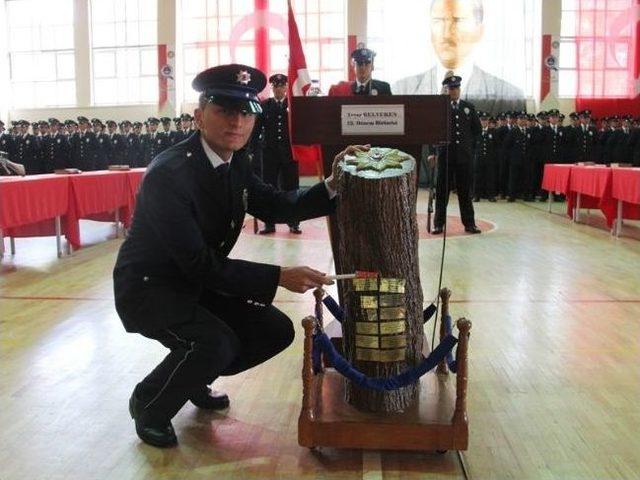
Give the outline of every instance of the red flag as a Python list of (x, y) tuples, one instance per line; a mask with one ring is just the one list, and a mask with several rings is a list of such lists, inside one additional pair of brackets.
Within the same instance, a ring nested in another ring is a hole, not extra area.
[(288, 22), (289, 44), (288, 88), (289, 97), (296, 96), (304, 96), (311, 85), (311, 80), (308, 71), (305, 57), (301, 42), (297, 25), (291, 4), (291, 0), (288, 0)]
[[(291, 0), (288, 0), (288, 19), (289, 53), (288, 78), (289, 114), (289, 123), (290, 137), (292, 138), (291, 132), (293, 127), (293, 106), (291, 100), (292, 96), (305, 96), (311, 85), (311, 80), (308, 71), (305, 57), (297, 25), (291, 3)], [(299, 173), (302, 175), (309, 175), (318, 174), (321, 178), (321, 150), (319, 145), (292, 145), (292, 151), (293, 157), (299, 164)]]

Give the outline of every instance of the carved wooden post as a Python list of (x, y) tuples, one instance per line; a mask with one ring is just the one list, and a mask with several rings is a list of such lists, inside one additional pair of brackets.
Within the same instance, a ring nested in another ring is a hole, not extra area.
[[(365, 298), (357, 292), (352, 281), (343, 284), (345, 317), (342, 324), (345, 354), (350, 363), (368, 376), (385, 377), (395, 375), (420, 362), (423, 337), (422, 304), (423, 298), (419, 275), (418, 252), (418, 227), (416, 217), (416, 162), (411, 156), (386, 149), (372, 150), (370, 156), (383, 162), (386, 154), (392, 157), (404, 156), (406, 160), (390, 169), (361, 170), (365, 163), (346, 165), (338, 185), (340, 200), (337, 212), (337, 221), (340, 237), (338, 255), (344, 273), (359, 271), (380, 272), (379, 290)], [(346, 395), (348, 402), (360, 409), (377, 412), (399, 412), (407, 408), (416, 398), (419, 387), (417, 383), (395, 391), (383, 392), (360, 388), (347, 381)], [(395, 299), (400, 303), (384, 302), (394, 294), (382, 294), (381, 291), (396, 292)], [(393, 278), (402, 281), (402, 295), (398, 295), (400, 288)]]
[(304, 343), (304, 349), (302, 373), (303, 385), (303, 395), (301, 412), (299, 417), (298, 434), (299, 444), (308, 447), (313, 447), (313, 437), (310, 423), (314, 420), (313, 406), (314, 402), (313, 393), (313, 377), (311, 352), (313, 347), (313, 331), (317, 322), (314, 317), (308, 315), (302, 322), (305, 334)]
[[(446, 332), (444, 320), (445, 316), (449, 315), (449, 300), (451, 295), (451, 291), (447, 288), (442, 288), (439, 293), (441, 300), (441, 304), (440, 327), (439, 331), (440, 343), (446, 335)], [(437, 369), (437, 374), (448, 374), (448, 367), (447, 369), (446, 359), (442, 359), (439, 363)]]
[[(461, 317), (457, 322), (457, 327), (459, 331), (458, 343), (456, 353), (456, 363), (457, 367), (456, 378), (456, 404), (452, 420), (456, 433), (455, 437), (468, 439), (468, 422), (466, 404), (468, 377), (468, 349), (470, 330), (472, 325), (471, 321)], [(467, 444), (455, 445), (455, 449), (467, 449)]]

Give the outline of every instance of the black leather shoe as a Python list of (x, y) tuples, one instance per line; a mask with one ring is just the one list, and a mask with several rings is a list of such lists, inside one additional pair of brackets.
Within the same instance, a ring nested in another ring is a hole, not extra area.
[(435, 227), (431, 230), (431, 234), (437, 235), (438, 234), (442, 234), (443, 232), (443, 227)]
[(496, 202), (496, 198), (495, 197), (491, 197), (487, 200), (490, 202), (494, 203)]
[(295, 234), (302, 234), (302, 230), (298, 227), (300, 226), (297, 226), (293, 227), (289, 227), (290, 233)]
[(208, 387), (206, 387), (197, 394), (190, 397), (190, 401), (199, 408), (210, 410), (220, 410), (228, 408), (230, 404), (229, 398), (226, 394), (212, 390)]
[(149, 412), (145, 411), (141, 402), (136, 399), (134, 392), (129, 401), (129, 411), (131, 416), (135, 422), (136, 433), (141, 440), (150, 445), (163, 448), (175, 446), (178, 442), (174, 430), (170, 421), (155, 421), (150, 418)]
[(507, 203), (512, 203), (516, 201), (515, 197), (509, 197), (507, 201), (509, 202)]
[(476, 202), (476, 203), (480, 201), (480, 197), (473, 197), (473, 201)]
[(265, 226), (265, 228), (259, 231), (259, 234), (262, 235), (275, 233), (276, 230), (274, 226)]
[(466, 227), (465, 228), (465, 232), (473, 234), (480, 234), (481, 232), (481, 231), (477, 226), (473, 225), (474, 226)]

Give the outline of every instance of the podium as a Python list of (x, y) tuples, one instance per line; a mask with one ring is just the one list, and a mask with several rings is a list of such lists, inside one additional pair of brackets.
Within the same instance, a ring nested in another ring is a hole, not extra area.
[[(422, 145), (441, 145), (449, 142), (450, 98), (443, 95), (403, 95), (396, 96), (291, 97), (290, 101), (293, 127), (291, 134), (292, 144), (318, 144), (322, 146), (323, 173), (326, 178), (330, 175), (334, 157), (348, 145), (368, 143), (373, 146), (397, 148), (413, 156), (416, 160), (419, 169)], [(342, 131), (342, 116), (343, 106), (389, 106), (400, 105), (404, 108), (404, 134), (387, 134), (383, 133), (352, 135), (345, 135)], [(342, 271), (338, 254), (339, 234), (335, 217), (331, 216), (329, 220), (329, 231), (336, 273), (353, 273)], [(339, 301), (343, 303), (342, 288), (338, 285)]]

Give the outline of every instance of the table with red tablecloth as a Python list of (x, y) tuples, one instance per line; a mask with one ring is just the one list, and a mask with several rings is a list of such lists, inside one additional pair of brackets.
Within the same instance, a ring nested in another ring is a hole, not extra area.
[(69, 207), (69, 182), (67, 176), (49, 174), (21, 177), (0, 177), (0, 229), (3, 235), (11, 238), (20, 237), (45, 236), (56, 235), (56, 218), (58, 221), (59, 233), (64, 233), (70, 243), (79, 243), (77, 231), (64, 228), (66, 224), (66, 217)]
[(78, 232), (70, 240), (71, 246), (76, 249), (81, 247), (79, 227), (79, 219), (86, 219), (110, 222), (121, 221), (127, 228), (130, 224), (131, 214), (133, 208), (130, 191), (129, 171), (95, 171), (69, 176), (70, 188), (69, 209), (66, 218), (67, 230)]
[(611, 190), (611, 195), (617, 205), (617, 218), (616, 233), (619, 233), (622, 219), (640, 219), (640, 168), (624, 168), (620, 167), (612, 169)]
[(541, 188), (549, 192), (548, 199), (549, 204), (548, 211), (551, 212), (551, 207), (553, 199), (553, 194), (559, 194), (568, 195), (572, 168), (574, 164), (545, 164), (542, 184)]
[(600, 209), (604, 215), (608, 226), (612, 227), (615, 219), (616, 211), (616, 203), (611, 194), (611, 188), (612, 168), (605, 166), (583, 166), (577, 165), (572, 167), (569, 188), (569, 194), (567, 197), (567, 214), (572, 218), (578, 221), (580, 209)]
[(146, 168), (135, 168), (128, 171), (129, 188), (130, 198), (132, 209), (132, 214), (135, 207), (136, 197), (139, 187), (145, 172), (146, 172)]

